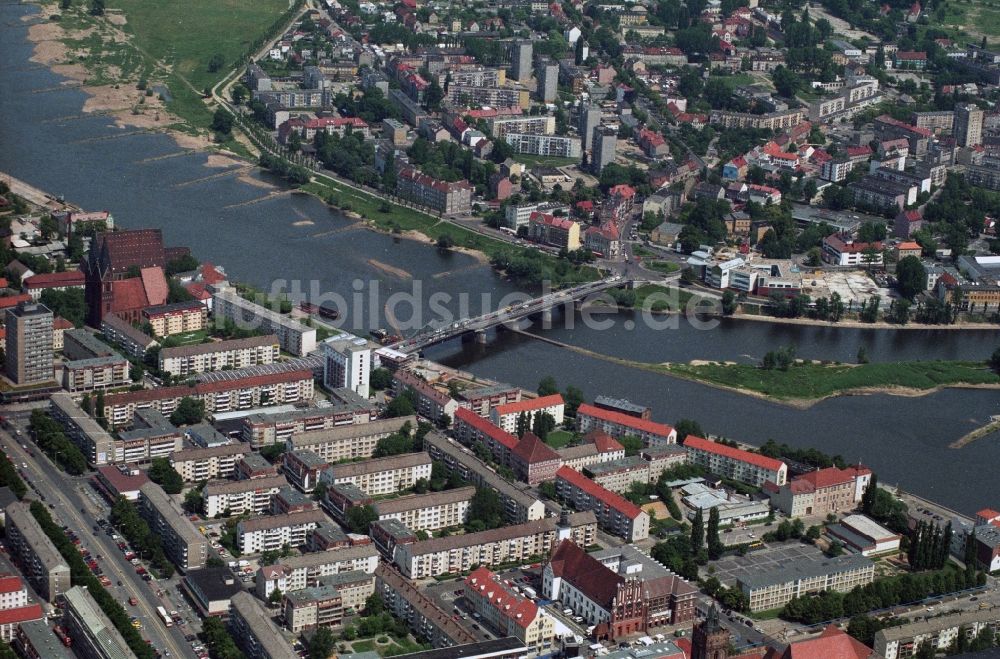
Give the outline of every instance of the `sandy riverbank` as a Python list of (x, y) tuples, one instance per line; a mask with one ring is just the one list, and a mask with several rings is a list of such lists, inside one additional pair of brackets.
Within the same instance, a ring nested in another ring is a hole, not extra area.
[[(103, 85), (88, 84), (91, 74), (80, 60), (88, 54), (83, 50), (78, 51), (67, 45), (68, 41), (83, 39), (95, 33), (92, 28), (78, 30), (65, 26), (59, 21), (45, 21), (42, 17), (57, 15), (60, 11), (55, 3), (41, 4), (40, 14), (23, 17), (26, 22), (32, 22), (28, 30), (28, 41), (34, 45), (30, 61), (46, 66), (55, 73), (66, 78), (62, 85), (69, 87), (78, 87), (88, 96), (82, 108), (83, 114), (101, 114), (111, 117), (117, 126), (162, 132), (171, 136), (180, 147), (188, 149), (207, 149), (213, 144), (208, 135), (197, 136), (168, 129), (169, 125), (183, 123), (176, 115), (171, 114), (157, 94), (147, 95), (145, 91), (136, 88), (137, 80)], [(102, 32), (102, 38), (109, 38), (114, 43), (125, 43), (131, 37), (119, 28), (127, 23), (124, 14), (107, 14), (109, 31)], [(112, 68), (105, 73), (114, 75), (118, 72)]]
[(816, 327), (838, 327), (864, 329), (897, 330), (1000, 330), (1000, 325), (989, 323), (959, 323), (951, 325), (931, 325), (910, 322), (906, 325), (900, 325), (884, 322), (868, 323), (852, 320), (842, 320), (837, 323), (806, 318), (779, 318), (768, 316), (761, 316), (750, 314), (735, 314), (727, 318), (757, 322), (799, 325), (806, 325)]

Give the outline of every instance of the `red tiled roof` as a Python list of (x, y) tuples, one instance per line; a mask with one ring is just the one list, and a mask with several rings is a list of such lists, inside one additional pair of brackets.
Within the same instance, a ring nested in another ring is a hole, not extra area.
[(107, 465), (97, 468), (98, 474), (116, 491), (112, 493), (116, 495), (126, 492), (137, 491), (150, 480), (145, 473), (141, 472), (137, 475), (124, 474), (115, 466)]
[(535, 223), (540, 223), (545, 224), (566, 230), (569, 230), (575, 222), (571, 219), (533, 211), (529, 217), (529, 221)]
[(520, 597), (509, 591), (500, 581), (499, 577), (485, 567), (479, 567), (467, 576), (465, 584), (469, 589), (478, 593), (489, 601), (491, 607), (499, 611), (501, 616), (511, 619), (514, 623), (523, 628), (527, 628), (534, 620), (538, 613), (538, 607), (529, 599)]
[(24, 590), (25, 587), (22, 580), (19, 576), (9, 575), (0, 577), (0, 593), (12, 593)]
[(700, 437), (689, 435), (684, 442), (685, 448), (700, 450), (712, 453), (728, 458), (744, 462), (773, 471), (777, 471), (784, 465), (782, 461), (755, 453), (717, 443)]
[(35, 603), (22, 607), (3, 610), (0, 610), (0, 625), (10, 625), (29, 621), (42, 619), (44, 615), (40, 604)]
[(513, 450), (513, 454), (529, 465), (545, 462), (560, 461), (560, 456), (556, 451), (544, 443), (541, 439), (531, 432), (526, 432)]
[(995, 510), (989, 508), (985, 508), (977, 512), (977, 516), (986, 520), (991, 520), (1000, 517), (1000, 513)]
[(608, 191), (611, 196), (620, 196), (629, 198), (635, 196), (636, 190), (632, 186), (625, 184), (620, 184), (613, 187)]
[(488, 420), (478, 415), (466, 408), (460, 407), (455, 411), (455, 421), (464, 423), (472, 427), (478, 432), (495, 440), (509, 449), (513, 449), (517, 445), (518, 441), (516, 437), (493, 424)]
[(525, 399), (520, 401), (497, 406), (496, 411), (499, 416), (504, 416), (510, 414), (517, 414), (521, 412), (528, 412), (564, 404), (563, 398), (561, 394), (555, 394), (532, 399)]
[(920, 51), (898, 51), (895, 55), (897, 60), (914, 61), (927, 60), (927, 53)]
[(207, 285), (216, 284), (227, 280), (227, 277), (214, 267), (214, 265), (206, 261), (202, 266), (201, 271), (201, 278), (203, 283)]
[(54, 316), (53, 329), (56, 330), (62, 330), (71, 329), (75, 326), (71, 322), (65, 319), (60, 316)]
[(16, 306), (21, 302), (28, 302), (32, 299), (30, 295), (26, 294), (17, 294), (19, 295), (4, 296), (0, 298), (0, 309), (12, 308)]
[(23, 283), (26, 288), (49, 288), (71, 286), (83, 286), (85, 283), (85, 275), (81, 270), (77, 269), (72, 271), (38, 274), (34, 275), (25, 279)]
[(112, 312), (127, 311), (142, 309), (149, 306), (142, 280), (141, 278), (130, 278), (111, 282), (112, 288)]
[(860, 475), (870, 474), (871, 470), (864, 467), (852, 467), (841, 470), (835, 466), (806, 473), (796, 478), (795, 481), (802, 481), (810, 483), (815, 489), (821, 489), (843, 484), (848, 482), (852, 482)]
[(597, 604), (607, 607), (612, 603), (622, 578), (588, 554), (581, 548), (570, 540), (563, 540), (553, 553), (549, 563), (554, 576), (565, 579)]
[(876, 117), (875, 121), (881, 123), (895, 126), (920, 135), (926, 137), (932, 136), (932, 132), (928, 129), (909, 124), (896, 119), (887, 114)]
[(165, 304), (168, 298), (169, 289), (163, 269), (158, 266), (147, 268), (142, 268), (140, 272), (142, 283), (148, 303), (153, 306)]
[(614, 492), (607, 489), (568, 466), (561, 466), (556, 474), (557, 478), (561, 478), (580, 490), (597, 499), (609, 507), (622, 513), (632, 519), (638, 517), (642, 511), (639, 507)]
[(909, 241), (898, 244), (897, 250), (909, 250), (909, 251), (922, 249), (918, 242)]
[(913, 209), (911, 210), (905, 210), (902, 214), (906, 221), (910, 222), (914, 222), (922, 220), (922, 216), (919, 210)]
[(791, 643), (781, 656), (781, 659), (852, 659), (867, 659), (872, 656), (873, 650), (835, 626), (830, 624), (818, 637)]
[(626, 414), (610, 410), (606, 410), (589, 404), (581, 404), (578, 409), (577, 414), (590, 416), (595, 418), (625, 426), (640, 431), (668, 438), (673, 432), (673, 428), (668, 425), (630, 416)]
[(590, 431), (582, 437), (582, 441), (593, 443), (599, 453), (603, 453), (619, 451), (625, 449), (622, 445), (610, 435), (600, 430), (595, 429)]

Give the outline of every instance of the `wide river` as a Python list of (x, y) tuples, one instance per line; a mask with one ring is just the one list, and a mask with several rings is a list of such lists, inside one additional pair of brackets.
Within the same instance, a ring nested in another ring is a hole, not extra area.
[[(121, 227), (161, 227), (169, 245), (189, 245), (198, 258), (223, 265), (232, 278), (269, 289), (278, 281), (298, 282), (300, 290), (338, 294), (346, 303), (345, 321), (362, 328), (390, 325), (384, 312), (392, 294), (415, 293), (420, 319), (412, 320), (406, 299), (392, 308), (394, 323), (421, 325), (433, 318), (429, 311), (441, 307), (456, 315), (480, 311), (484, 294), (491, 308), (516, 289), (471, 256), (440, 253), (432, 247), (368, 231), (309, 196), (281, 193), (259, 174), (232, 167), (211, 166), (206, 152), (185, 152), (168, 136), (116, 127), (107, 117), (80, 115), (85, 95), (32, 61), (25, 17), (38, 10), (34, 6), (0, 2), (0, 169), (90, 210), (109, 209)], [(798, 446), (811, 446), (870, 464), (883, 480), (968, 513), (998, 503), (995, 470), (1000, 461), (1000, 436), (986, 437), (958, 451), (946, 445), (1000, 412), (1000, 396), (997, 391), (949, 390), (918, 398), (877, 395), (836, 398), (799, 410), (595, 359), (508, 332), (483, 346), (453, 342), (430, 349), (426, 356), (486, 378), (494, 378), (533, 389), (544, 375), (554, 375), (562, 387), (574, 383), (589, 397), (607, 393), (651, 406), (657, 420), (697, 419), (707, 431), (756, 443), (771, 438)], [(731, 320), (707, 331), (681, 320), (676, 329), (653, 329), (630, 314), (620, 314), (608, 330), (591, 329), (576, 321), (573, 328), (542, 330), (546, 336), (606, 354), (651, 362), (703, 359), (756, 360), (773, 347), (795, 344), (798, 356), (853, 361), (862, 344), (872, 360), (986, 358), (1000, 343), (1000, 332), (894, 331), (783, 325)], [(448, 296), (435, 306), (430, 297), (434, 292)]]

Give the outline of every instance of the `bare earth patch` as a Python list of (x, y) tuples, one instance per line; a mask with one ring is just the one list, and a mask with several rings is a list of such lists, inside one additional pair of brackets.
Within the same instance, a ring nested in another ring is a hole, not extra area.
[(240, 175), (237, 180), (245, 184), (260, 188), (269, 189), (274, 189), (275, 186), (267, 182), (248, 175)]

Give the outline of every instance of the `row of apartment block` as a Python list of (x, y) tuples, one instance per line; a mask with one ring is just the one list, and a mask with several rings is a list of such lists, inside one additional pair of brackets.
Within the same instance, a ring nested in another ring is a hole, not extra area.
[(158, 356), (159, 370), (183, 377), (204, 372), (243, 368), (261, 364), (269, 364), (278, 361), (280, 354), (280, 347), (277, 335), (268, 335), (183, 346), (168, 347), (162, 348)]

